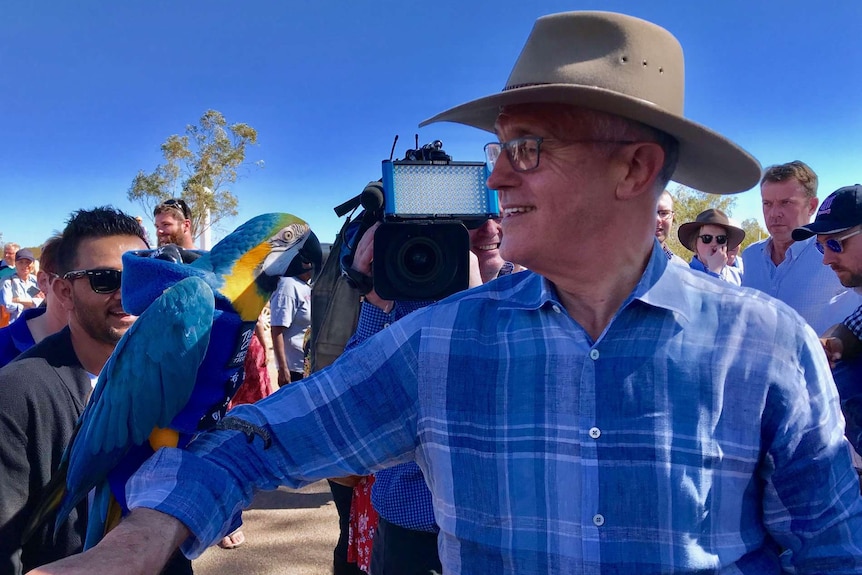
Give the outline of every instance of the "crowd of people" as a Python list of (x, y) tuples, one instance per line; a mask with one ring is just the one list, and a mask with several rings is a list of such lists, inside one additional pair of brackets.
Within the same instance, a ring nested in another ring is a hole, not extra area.
[[(121, 253), (147, 247), (146, 237), (133, 217), (105, 208), (76, 212), (57, 241), (46, 276), (32, 280), (44, 300), (43, 316), (56, 306), (66, 316), (59, 332), (46, 336), (0, 371), (0, 573), (90, 575), (189, 571), (188, 559), (235, 534), (242, 510), (258, 490), (335, 478), (350, 491), (348, 554), (336, 555), (335, 573), (862, 573), (862, 498), (853, 459), (862, 437), (862, 392), (852, 363), (862, 348), (862, 186), (845, 186), (817, 204), (817, 174), (801, 160), (766, 168), (731, 140), (683, 116), (683, 50), (670, 32), (641, 19), (604, 12), (563, 12), (538, 19), (503, 91), (454, 107), (425, 122), (453, 121), (495, 133), (497, 140), (485, 146), (490, 188), (498, 191), (501, 216), (471, 232), (471, 288), (438, 302), (384, 301), (372, 288), (364, 295), (358, 327), (344, 354), (335, 364), (308, 376), (293, 353), (277, 351), (278, 384), (286, 384), (262, 400), (232, 408), (231, 417), (264, 432), (271, 442), (228, 427), (202, 433), (187, 449), (161, 448), (125, 485), (130, 514), (100, 544), (80, 555), (84, 505), (61, 526), (55, 540), (48, 524), (22, 547), (20, 533), (39, 491), (52, 475), (93, 384), (120, 337), (135, 319), (123, 312), (120, 291)], [(708, 193), (731, 194), (759, 185), (768, 238), (737, 252), (745, 234), (723, 211), (710, 209), (675, 230), (690, 254), (685, 260), (666, 246), (673, 232), (673, 197), (665, 190), (670, 179)], [(307, 321), (309, 296), (306, 278), (285, 284), (273, 301), (274, 348), (296, 346), (299, 323)], [(175, 199), (156, 214), (158, 238), (193, 250), (185, 243), (188, 208)], [(374, 227), (361, 238), (352, 265), (358, 274), (371, 275)], [(18, 283), (29, 281), (34, 254), (13, 255)], [(19, 294), (3, 305), (20, 305), (25, 324), (34, 321)], [(625, 231), (608, 249), (608, 230)]]

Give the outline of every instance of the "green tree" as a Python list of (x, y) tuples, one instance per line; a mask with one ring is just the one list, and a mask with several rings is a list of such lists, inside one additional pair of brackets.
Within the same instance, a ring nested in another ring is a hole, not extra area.
[(753, 218), (749, 218), (742, 221), (740, 225), (746, 232), (746, 236), (741, 244), (740, 253), (751, 244), (767, 237), (768, 236), (768, 232), (762, 228), (757, 220)]
[[(239, 168), (250, 165), (246, 160), (247, 147), (257, 143), (257, 131), (245, 123), (228, 124), (223, 115), (215, 110), (207, 110), (201, 118), (198, 125), (187, 125), (184, 136), (172, 135), (160, 146), (165, 161), (148, 174), (141, 170), (134, 179), (127, 194), (128, 199), (141, 205), (151, 220), (153, 209), (164, 200), (171, 198), (182, 198), (190, 207), (193, 234), (196, 239), (207, 229), (223, 219), (237, 215), (238, 200), (228, 187), (239, 179)], [(252, 164), (262, 168), (262, 160)]]

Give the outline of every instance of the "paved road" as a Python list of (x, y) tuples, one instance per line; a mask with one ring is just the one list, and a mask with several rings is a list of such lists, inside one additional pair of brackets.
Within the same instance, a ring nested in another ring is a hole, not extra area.
[(285, 488), (258, 494), (250, 508), (244, 512), (243, 532), (246, 538), (246, 543), (236, 549), (226, 550), (216, 547), (211, 548), (192, 564), (196, 575), (216, 575), (237, 574), (262, 575), (330, 575), (332, 563), (332, 552), (338, 537), (338, 522), (337, 513), (326, 481), (321, 481), (296, 491)]

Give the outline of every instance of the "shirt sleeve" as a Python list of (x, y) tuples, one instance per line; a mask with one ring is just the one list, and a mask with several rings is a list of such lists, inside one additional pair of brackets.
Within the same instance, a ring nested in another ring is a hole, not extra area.
[(291, 326), (298, 307), (298, 293), (291, 281), (281, 280), (277, 289), (272, 296), (270, 302), (271, 312), (270, 325), (281, 326), (286, 328)]
[(850, 330), (857, 339), (862, 340), (862, 306), (859, 306), (854, 312), (843, 321), (843, 323), (848, 330)]
[(396, 301), (391, 311), (387, 313), (373, 304), (363, 301), (357, 326), (355, 331), (345, 346), (345, 350), (350, 350), (363, 342), (370, 337), (387, 327), (392, 323), (413, 312), (432, 303), (431, 301), (414, 301), (406, 302)]
[(20, 304), (12, 302), (14, 296), (12, 283), (12, 279), (8, 279), (2, 282), (2, 288), (0, 288), (0, 301), (5, 308), (13, 315), (15, 315), (20, 312), (23, 306)]
[(236, 526), (241, 510), (251, 503), (255, 491), (284, 485), (295, 488), (328, 477), (366, 475), (384, 467), (412, 460), (416, 445), (419, 332), (407, 332), (400, 321), (342, 356), (332, 365), (252, 405), (237, 406), (226, 419), (247, 421), (257, 432), (250, 443), (244, 432), (220, 430), (202, 434), (186, 450), (162, 449), (139, 469), (126, 486), (129, 508), (143, 507), (155, 509), (178, 518), (193, 534), (181, 547), (188, 557), (195, 558)]
[(780, 556), (786, 572), (846, 574), (862, 572), (862, 506), (859, 479), (852, 466), (849, 445), (843, 435), (844, 423), (840, 409), (838, 395), (822, 350), (812, 330), (799, 330), (801, 342), (798, 347), (799, 369), (794, 378), (787, 374), (789, 384), (773, 386), (762, 422), (765, 454), (763, 468), (765, 478), (763, 520), (768, 530), (785, 551)]

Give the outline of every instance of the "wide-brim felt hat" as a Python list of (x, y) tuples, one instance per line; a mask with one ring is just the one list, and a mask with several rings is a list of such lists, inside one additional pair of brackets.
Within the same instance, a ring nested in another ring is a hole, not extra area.
[(741, 244), (745, 237), (745, 231), (737, 226), (732, 225), (727, 215), (721, 209), (709, 209), (699, 213), (694, 222), (688, 222), (680, 225), (677, 232), (680, 243), (692, 252), (696, 252), (696, 239), (702, 226), (710, 224), (722, 227), (727, 231), (727, 245), (728, 249), (733, 249)]
[(538, 18), (502, 92), (474, 100), (447, 110), (422, 122), (420, 126), (442, 121), (460, 123), (492, 132), (501, 107), (519, 104), (544, 103), (561, 103), (605, 112), (638, 121), (675, 137), (679, 143), (679, 161), (672, 180), (701, 191), (718, 194), (736, 193), (757, 186), (761, 175), (761, 166), (753, 156), (726, 138), (684, 117), (684, 59), (681, 45), (670, 32), (652, 23), (626, 15), (604, 12), (567, 12)]

